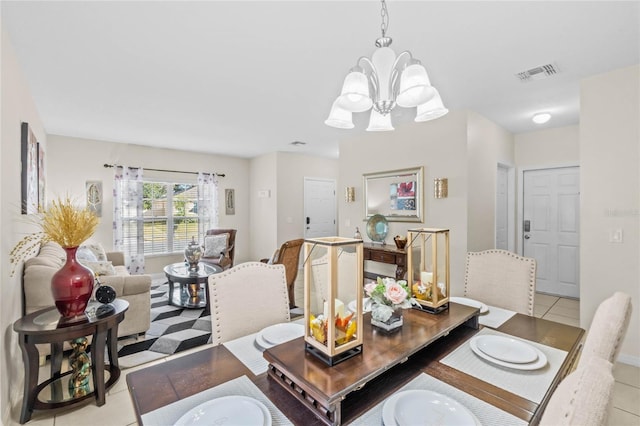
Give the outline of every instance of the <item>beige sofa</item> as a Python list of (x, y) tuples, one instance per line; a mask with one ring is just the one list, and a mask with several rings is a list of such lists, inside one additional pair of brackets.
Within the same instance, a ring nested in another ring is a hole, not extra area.
[[(119, 252), (107, 252), (107, 258), (114, 266), (116, 275), (100, 276), (100, 282), (104, 285), (109, 285), (115, 289), (117, 297), (129, 301), (129, 308), (125, 314), (125, 317), (118, 329), (118, 337), (144, 333), (150, 328), (150, 297), (151, 275), (130, 275), (124, 265), (124, 255)], [(62, 267), (66, 258), (65, 252), (59, 245), (50, 242), (42, 246), (37, 256), (29, 259), (25, 262), (23, 279), (24, 299), (24, 313), (28, 314), (43, 308), (54, 306), (54, 303), (50, 288), (51, 277)]]

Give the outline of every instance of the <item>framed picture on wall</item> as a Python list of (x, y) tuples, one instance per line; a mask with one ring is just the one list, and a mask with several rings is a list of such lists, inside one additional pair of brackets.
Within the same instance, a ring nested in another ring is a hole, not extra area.
[(45, 181), (45, 154), (44, 149), (42, 144), (38, 142), (37, 144), (38, 148), (38, 204), (40, 209), (44, 209), (46, 204), (45, 193), (46, 182)]
[(234, 189), (225, 189), (225, 211), (227, 215), (234, 215), (235, 213), (235, 193)]
[(39, 188), (38, 165), (38, 144), (34, 135), (27, 122), (23, 122), (21, 126), (21, 161), (22, 165), (21, 180), (21, 210), (22, 214), (37, 214), (39, 207)]
[(102, 198), (103, 200), (102, 181), (86, 181), (86, 195), (87, 207), (96, 214), (97, 218), (102, 216)]

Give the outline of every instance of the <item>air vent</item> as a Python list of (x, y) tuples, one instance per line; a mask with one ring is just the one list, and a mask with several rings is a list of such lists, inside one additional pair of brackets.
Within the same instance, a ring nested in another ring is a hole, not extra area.
[(306, 142), (300, 141), (294, 141), (290, 143), (291, 145), (295, 146), (299, 146), (306, 145)]
[(544, 79), (552, 76), (558, 73), (558, 67), (554, 64), (548, 64), (540, 66), (515, 74), (518, 79), (523, 82), (526, 82)]

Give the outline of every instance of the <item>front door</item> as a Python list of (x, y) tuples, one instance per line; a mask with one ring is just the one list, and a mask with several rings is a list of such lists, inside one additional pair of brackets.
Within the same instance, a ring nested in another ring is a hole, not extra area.
[(336, 220), (336, 200), (335, 189), (336, 185), (335, 180), (314, 178), (304, 178), (304, 190), (305, 238), (314, 238), (332, 236), (337, 235)]
[(574, 167), (556, 168), (525, 171), (523, 178), (524, 193), (523, 198), (523, 253), (525, 257), (534, 257), (537, 262), (537, 270), (536, 291), (561, 296), (579, 298), (579, 167)]

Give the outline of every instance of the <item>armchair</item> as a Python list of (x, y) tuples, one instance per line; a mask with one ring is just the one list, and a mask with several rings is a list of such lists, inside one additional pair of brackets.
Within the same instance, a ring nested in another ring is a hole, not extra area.
[(211, 229), (206, 231), (204, 239), (204, 253), (200, 261), (206, 263), (217, 265), (221, 267), (225, 270), (230, 268), (234, 265), (236, 229)]
[(298, 271), (299, 258), (301, 249), (304, 239), (297, 239), (295, 240), (286, 241), (274, 254), (271, 259), (261, 259), (261, 263), (281, 264), (285, 266), (287, 287), (290, 308), (295, 308), (295, 301), (294, 286)]

